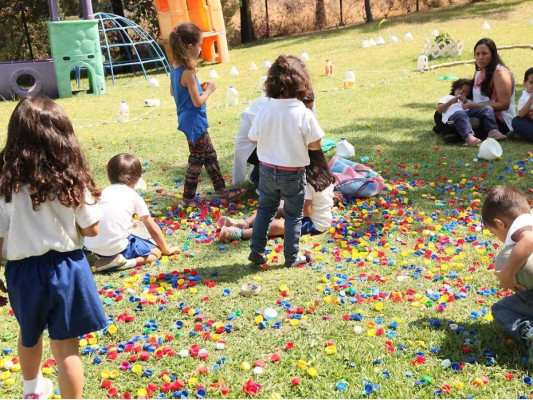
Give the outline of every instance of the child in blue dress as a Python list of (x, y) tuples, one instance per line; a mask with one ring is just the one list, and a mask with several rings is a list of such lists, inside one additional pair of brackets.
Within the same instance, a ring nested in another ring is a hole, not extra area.
[(216, 89), (216, 84), (212, 82), (205, 82), (201, 85), (196, 75), (197, 59), (201, 51), (202, 37), (202, 32), (194, 23), (184, 23), (175, 27), (170, 34), (169, 39), (173, 57), (173, 68), (171, 68), (171, 92), (174, 97), (177, 108), (178, 122), (178, 130), (184, 132), (187, 138), (189, 149), (188, 167), (184, 184), (183, 205), (194, 207), (198, 206), (202, 200), (195, 195), (201, 170), (204, 165), (217, 194), (221, 200), (232, 201), (236, 200), (246, 191), (242, 189), (227, 189), (218, 162), (217, 155), (208, 132), (208, 123), (205, 104), (208, 98)]
[(59, 386), (62, 398), (82, 398), (84, 375), (80, 357), (78, 336), (103, 329), (107, 324), (107, 319), (88, 263), (82, 250), (84, 236), (95, 236), (98, 232), (101, 213), (97, 204), (100, 193), (91, 176), (69, 118), (61, 107), (48, 98), (25, 98), (16, 107), (9, 121), (6, 145), (0, 153), (0, 243), (3, 257), (7, 259), (5, 274), (9, 301), (20, 328), (18, 352), (23, 378), (23, 398), (49, 398), (53, 389), (52, 381), (42, 376), (41, 363), (43, 352), (42, 330), (48, 329), (51, 351), (57, 363)]

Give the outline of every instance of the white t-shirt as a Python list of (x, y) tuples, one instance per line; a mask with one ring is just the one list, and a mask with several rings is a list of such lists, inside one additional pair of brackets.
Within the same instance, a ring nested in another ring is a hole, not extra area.
[[(448, 109), (443, 113), (442, 114), (442, 121), (443, 123), (447, 123), (450, 116), (454, 114), (455, 112), (460, 111), (464, 111), (461, 100), (457, 100), (457, 102), (450, 105)], [(456, 97), (452, 95), (446, 95), (439, 100), (438, 104), (444, 104), (451, 100), (452, 99)]]
[(257, 99), (248, 107), (244, 110), (241, 116), (242, 121), (240, 125), (239, 130), (235, 138), (234, 145), (233, 183), (237, 184), (245, 180), (246, 172), (248, 165), (247, 160), (257, 145), (252, 143), (248, 137), (249, 132), (256, 115), (268, 102), (269, 98), (262, 96)]
[(292, 167), (306, 167), (309, 163), (308, 144), (322, 138), (324, 133), (312, 111), (306, 108), (301, 101), (294, 99), (276, 99), (272, 98), (257, 115), (253, 123), (248, 136), (250, 140), (257, 141), (257, 152), (259, 161), (279, 166)]
[(101, 199), (99, 204), (103, 212), (103, 215), (100, 221), (100, 233), (95, 237), (89, 237), (85, 238), (85, 247), (96, 254), (104, 256), (111, 256), (122, 252), (128, 245), (128, 238), (132, 224), (132, 216), (136, 214), (141, 217), (150, 215), (148, 208), (141, 196), (132, 189), (126, 185), (120, 184), (114, 184), (103, 189)]
[(19, 192), (12, 194), (12, 199), (10, 203), (6, 203), (4, 197), (0, 198), (0, 237), (5, 238), (2, 250), (2, 256), (9, 260), (19, 260), (33, 256), (40, 256), (52, 250), (60, 252), (67, 252), (83, 248), (83, 237), (77, 227), (87, 228), (100, 220), (102, 212), (88, 191), (86, 195), (85, 203), (76, 208), (67, 207), (61, 204), (59, 200), (48, 200), (39, 206), (37, 211), (33, 211), (31, 198), (29, 194), (28, 186), (23, 186)]
[(533, 214), (529, 213), (530, 214), (523, 214), (518, 216), (513, 222), (506, 236), (505, 245), (513, 245), (517, 243), (512, 239), (512, 235), (518, 230), (524, 227), (529, 226), (533, 227)]
[[(523, 90), (522, 94), (518, 101), (517, 105), (517, 109), (520, 110), (523, 108), (529, 99), (531, 95), (527, 90)], [(530, 110), (533, 110), (533, 103), (530, 108)]]
[(316, 230), (322, 232), (330, 228), (332, 219), (331, 207), (333, 207), (334, 185), (332, 184), (322, 191), (318, 192), (308, 183), (306, 187), (305, 200), (312, 200), (312, 206), (310, 218), (315, 226)]

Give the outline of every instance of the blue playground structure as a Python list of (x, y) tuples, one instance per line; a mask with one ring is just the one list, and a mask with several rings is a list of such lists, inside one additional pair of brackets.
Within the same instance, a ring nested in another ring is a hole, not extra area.
[(147, 79), (145, 64), (151, 64), (156, 67), (159, 73), (161, 67), (168, 75), (170, 68), (164, 52), (157, 43), (143, 28), (131, 21), (123, 17), (114, 14), (106, 13), (97, 13), (93, 16), (99, 21), (99, 28), (102, 51), (105, 57), (104, 66), (105, 72), (110, 74), (114, 85), (115, 69), (129, 66), (135, 69), (138, 65)]

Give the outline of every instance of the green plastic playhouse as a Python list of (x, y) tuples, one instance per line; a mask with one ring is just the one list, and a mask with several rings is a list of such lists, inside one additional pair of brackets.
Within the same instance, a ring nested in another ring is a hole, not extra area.
[(72, 97), (71, 78), (71, 70), (78, 68), (86, 68), (91, 92), (95, 94), (105, 94), (105, 79), (98, 27), (98, 21), (94, 19), (90, 0), (82, 0), (83, 20), (59, 21), (58, 9), (56, 0), (49, 0), (51, 19), (48, 23), (51, 50), (55, 65), (55, 70), (57, 79), (59, 98)]

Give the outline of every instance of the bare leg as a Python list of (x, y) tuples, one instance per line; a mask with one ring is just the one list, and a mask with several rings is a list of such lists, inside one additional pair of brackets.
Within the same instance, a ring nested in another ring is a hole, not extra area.
[[(254, 222), (256, 218), (256, 213), (255, 213), (250, 216), (250, 217), (246, 219), (246, 222), (249, 226), (251, 229), (253, 226)], [(276, 219), (283, 218), (284, 216), (284, 212), (283, 208), (278, 208), (278, 210), (275, 215), (274, 218)], [(245, 239), (249, 239), (248, 237)], [(283, 234), (283, 233), (284, 232), (280, 233)], [(269, 234), (270, 236), (270, 231)]]
[(18, 348), (18, 352), (19, 360), (21, 367), (22, 372), (24, 380), (32, 380), (36, 378), (39, 374), (41, 366), (43, 348), (42, 343), (42, 335), (39, 339), (36, 345), (32, 347), (26, 347), (22, 345), (21, 338), (21, 334), (19, 331)]
[(83, 368), (79, 353), (78, 338), (72, 338), (64, 340), (50, 340), (51, 348), (52, 352), (57, 363), (58, 373), (58, 382), (62, 398), (82, 398), (84, 381)]
[(156, 247), (151, 250), (151, 254), (147, 256), (141, 257), (137, 257), (136, 259), (137, 265), (143, 265), (154, 262), (160, 259), (162, 255), (161, 251), (160, 249)]
[[(280, 236), (284, 234), (284, 218), (276, 218), (272, 222), (269, 227), (268, 234), (269, 237)], [(245, 240), (249, 240), (252, 235), (253, 229), (252, 227), (244, 229), (242, 234), (241, 239)], [(255, 213), (252, 218), (255, 219)], [(253, 226), (253, 219), (252, 224)]]

